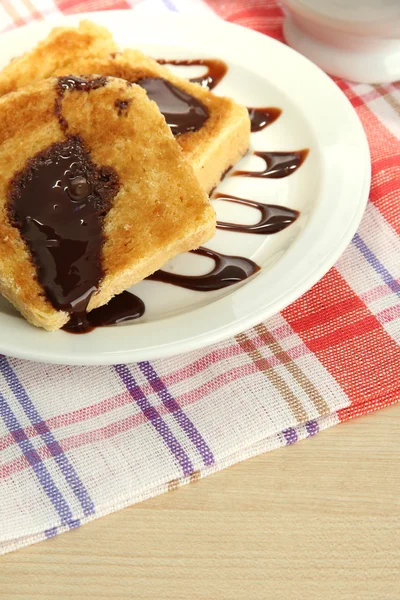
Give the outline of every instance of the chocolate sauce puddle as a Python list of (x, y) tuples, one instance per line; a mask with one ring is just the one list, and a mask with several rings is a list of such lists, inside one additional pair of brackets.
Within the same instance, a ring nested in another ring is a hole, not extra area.
[(266, 164), (265, 170), (259, 171), (255, 171), (237, 170), (232, 173), (232, 176), (241, 176), (259, 178), (266, 178), (277, 179), (287, 177), (296, 171), (302, 164), (309, 153), (309, 149), (303, 149), (298, 151), (286, 152), (260, 151), (255, 151), (254, 154), (264, 160)]
[(190, 78), (191, 82), (199, 84), (203, 87), (207, 87), (212, 91), (223, 78), (227, 72), (228, 68), (227, 64), (223, 61), (219, 59), (186, 59), (180, 60), (158, 59), (157, 62), (162, 65), (189, 66), (204, 66), (208, 69), (204, 74), (198, 77)]
[(262, 130), (266, 127), (271, 124), (278, 119), (282, 112), (282, 110), (278, 108), (274, 107), (256, 108), (248, 107), (248, 109), (251, 125), (251, 132), (257, 132)]
[(220, 253), (200, 246), (197, 250), (191, 250), (192, 253), (211, 258), (215, 261), (215, 266), (208, 274), (197, 276), (190, 276), (172, 273), (161, 270), (157, 271), (146, 279), (168, 283), (192, 290), (204, 292), (219, 290), (228, 287), (244, 280), (259, 271), (260, 267), (255, 263), (249, 259), (243, 257), (226, 255)]
[(63, 142), (54, 144), (28, 161), (24, 169), (13, 178), (8, 196), (8, 210), (10, 221), (19, 230), (29, 249), (36, 268), (37, 277), (48, 299), (56, 309), (71, 313), (72, 317), (85, 312), (91, 296), (97, 289), (103, 275), (101, 252), (103, 241), (103, 221), (119, 188), (118, 177), (114, 170), (108, 167), (96, 166), (92, 161), (82, 139), (74, 135)]
[(264, 235), (274, 234), (285, 229), (298, 218), (300, 212), (283, 206), (268, 204), (264, 204), (260, 202), (220, 193), (217, 193), (213, 199), (227, 201), (253, 207), (260, 211), (261, 217), (257, 223), (248, 225), (244, 225), (239, 223), (217, 221), (217, 228), (227, 230), (243, 233), (250, 233)]
[(63, 330), (73, 334), (87, 333), (99, 327), (118, 324), (140, 318), (145, 313), (145, 306), (142, 300), (128, 291), (125, 291), (111, 299), (109, 303), (90, 312), (82, 314), (64, 326)]
[(196, 98), (186, 92), (169, 81), (162, 78), (145, 77), (134, 82), (142, 87), (147, 93), (148, 97), (156, 103), (160, 111), (163, 115), (173, 134), (177, 136), (185, 133), (198, 131), (202, 127), (209, 117), (209, 112), (206, 106)]

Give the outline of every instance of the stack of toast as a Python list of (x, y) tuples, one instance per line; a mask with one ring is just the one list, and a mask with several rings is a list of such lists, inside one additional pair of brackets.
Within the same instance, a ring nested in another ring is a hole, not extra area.
[(198, 247), (213, 236), (216, 224), (215, 215), (207, 194), (218, 184), (226, 170), (241, 158), (249, 146), (250, 123), (247, 109), (228, 98), (216, 96), (206, 88), (173, 75), (168, 69), (135, 49), (120, 51), (107, 29), (83, 20), (76, 28), (57, 28), (32, 51), (12, 61), (0, 74), (0, 290), (32, 324), (50, 330), (60, 329), (76, 315), (104, 305), (113, 297), (150, 275), (175, 255)]

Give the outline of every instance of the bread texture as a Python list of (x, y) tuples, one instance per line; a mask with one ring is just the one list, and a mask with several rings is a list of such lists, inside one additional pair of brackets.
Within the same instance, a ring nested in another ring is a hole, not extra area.
[(229, 98), (217, 96), (205, 88), (175, 75), (166, 67), (136, 50), (127, 50), (118, 53), (111, 35), (106, 29), (88, 21), (82, 21), (77, 28), (57, 28), (32, 51), (15, 60), (0, 73), (0, 95), (24, 86), (35, 81), (54, 75), (66, 75), (71, 74), (82, 75), (94, 73), (122, 78), (134, 83), (142, 78), (153, 77), (165, 79), (203, 103), (209, 112), (209, 118), (199, 130), (178, 135), (176, 139), (193, 168), (202, 187), (208, 193), (219, 183), (224, 173), (242, 157), (248, 149), (250, 140), (250, 122), (247, 109)]
[(114, 53), (107, 58), (94, 57), (86, 59), (78, 59), (57, 71), (58, 75), (73, 73), (79, 74), (94, 73), (122, 78), (132, 82), (149, 77), (162, 78), (169, 81), (203, 103), (209, 112), (209, 117), (202, 127), (197, 131), (184, 133), (175, 137), (177, 141), (194, 170), (197, 178), (204, 190), (208, 193), (219, 183), (224, 173), (240, 159), (248, 149), (250, 140), (250, 122), (247, 109), (227, 97), (216, 96), (206, 88), (172, 74), (168, 68), (159, 64), (139, 51), (128, 49), (121, 53)]
[(45, 80), (0, 97), (0, 291), (32, 324), (53, 331), (68, 323), (69, 313), (55, 309), (42, 289), (29, 248), (18, 229), (10, 222), (7, 204), (15, 177), (35, 155), (71, 136), (80, 136), (94, 164), (112, 168), (119, 177), (119, 189), (104, 220), (104, 243), (102, 249), (102, 263), (104, 275), (88, 306), (89, 311), (106, 303), (114, 296), (153, 273), (175, 255), (197, 247), (209, 239), (215, 232), (215, 214), (207, 196), (200, 186), (191, 167), (187, 162), (157, 107), (140, 87), (117, 78), (107, 77), (102, 86), (87, 90), (65, 89), (60, 99), (60, 82), (56, 77)]
[(117, 49), (110, 32), (104, 27), (95, 24), (87, 20), (82, 20), (78, 27), (58, 27), (53, 29), (49, 35), (32, 50), (13, 60), (0, 72), (0, 96), (53, 75), (56, 70), (62, 68), (73, 60), (86, 58), (92, 56), (105, 57)]

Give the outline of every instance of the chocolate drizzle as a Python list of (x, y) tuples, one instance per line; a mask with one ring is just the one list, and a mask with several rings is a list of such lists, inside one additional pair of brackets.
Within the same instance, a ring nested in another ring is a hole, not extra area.
[(140, 318), (145, 313), (145, 306), (142, 300), (128, 291), (125, 291), (111, 299), (109, 303), (94, 310), (88, 313), (84, 313), (77, 319), (71, 321), (63, 327), (63, 330), (72, 333), (87, 333), (98, 327), (118, 324)]
[[(63, 329), (71, 333), (86, 333), (99, 326), (112, 325), (140, 318), (146, 310), (142, 300), (128, 291), (115, 297), (106, 305), (87, 313), (86, 310), (92, 294), (96, 292), (104, 274), (101, 259), (104, 219), (119, 188), (118, 176), (110, 167), (95, 166), (80, 136), (68, 136), (65, 142), (54, 144), (28, 161), (26, 167), (13, 178), (9, 191), (7, 208), (11, 223), (18, 228), (29, 249), (37, 271), (37, 277), (47, 297), (56, 309), (70, 312), (71, 319)], [(212, 259), (215, 264), (209, 274), (190, 276), (159, 270), (146, 279), (171, 284), (199, 292), (217, 291), (243, 281), (258, 272), (261, 267), (246, 257), (227, 255), (202, 247), (190, 252)], [(209, 118), (208, 109), (203, 103), (166, 79), (147, 77), (136, 81), (157, 104), (175, 136), (199, 130)], [(283, 230), (299, 217), (298, 211), (282, 206), (268, 204), (227, 194), (217, 193), (215, 199), (240, 204), (257, 209), (260, 213), (259, 222), (250, 225), (221, 221), (217, 223), (218, 229), (262, 235), (269, 235)], [(265, 161), (265, 169), (258, 171), (235, 170), (232, 175), (237, 176), (278, 179), (289, 176), (301, 166), (308, 154), (308, 149), (290, 152), (257, 151), (253, 153)], [(67, 134), (68, 124), (62, 113), (62, 98), (67, 90), (90, 91), (106, 85), (108, 77), (85, 77), (67, 76), (58, 78), (56, 105), (56, 113), (63, 131)], [(216, 59), (165, 60), (158, 63), (189, 66), (200, 65), (208, 68), (204, 75), (190, 80), (212, 89), (220, 82), (227, 70), (226, 64)], [(248, 108), (252, 132), (260, 131), (279, 118), (281, 110), (273, 107)], [(114, 107), (121, 116), (128, 109), (130, 100), (117, 99)]]
[(105, 86), (107, 82), (107, 77), (103, 76), (95, 78), (84, 77), (80, 77), (73, 75), (69, 75), (67, 76), (63, 76), (58, 78), (57, 89), (61, 91), (62, 95), (66, 90), (84, 91), (88, 92)]
[(282, 206), (262, 203), (257, 201), (241, 198), (225, 194), (217, 193), (213, 199), (227, 201), (244, 205), (255, 208), (261, 212), (261, 218), (257, 223), (248, 225), (237, 223), (225, 222), (217, 221), (217, 228), (227, 230), (243, 233), (249, 233), (267, 235), (279, 232), (286, 228), (298, 218), (299, 212), (295, 210)]
[(169, 81), (162, 78), (145, 77), (135, 82), (147, 92), (148, 97), (156, 103), (160, 111), (163, 115), (172, 132), (175, 136), (190, 132), (198, 131), (202, 127), (209, 117), (209, 112), (206, 106), (196, 98), (192, 96), (182, 89), (176, 86)]
[(119, 116), (123, 116), (122, 115), (127, 109), (132, 100), (128, 99), (124, 100), (120, 99), (116, 99), (114, 103), (114, 105), (117, 110)]
[(203, 292), (219, 290), (245, 280), (260, 269), (258, 265), (249, 259), (243, 257), (226, 255), (200, 246), (197, 250), (191, 250), (192, 253), (214, 259), (215, 264), (214, 268), (208, 274), (197, 276), (189, 276), (167, 272), (163, 270), (157, 271), (147, 279), (173, 284), (184, 288)]
[(251, 132), (257, 132), (262, 130), (266, 127), (271, 124), (278, 119), (282, 112), (282, 110), (278, 108), (272, 107), (258, 108), (254, 108), (248, 107), (248, 109), (251, 125)]
[(191, 82), (199, 84), (203, 87), (207, 87), (212, 91), (223, 78), (227, 72), (228, 68), (227, 64), (223, 61), (219, 59), (177, 59), (173, 60), (165, 59), (158, 59), (157, 62), (162, 65), (166, 65), (166, 64), (178, 66), (203, 66), (207, 67), (207, 72), (198, 77), (190, 78)]
[(299, 151), (287, 152), (259, 151), (255, 151), (254, 154), (264, 160), (266, 164), (265, 170), (259, 171), (253, 171), (237, 170), (233, 172), (232, 176), (241, 176), (259, 178), (270, 178), (275, 179), (287, 177), (297, 170), (301, 166), (308, 154), (309, 150), (307, 148)]
[(103, 221), (119, 188), (118, 177), (114, 170), (109, 167), (97, 166), (93, 163), (82, 139), (75, 135), (63, 142), (54, 144), (30, 159), (24, 169), (12, 179), (8, 195), (8, 212), (11, 224), (18, 228), (30, 251), (37, 273), (37, 277), (48, 299), (56, 309), (69, 312), (72, 319), (85, 311), (91, 296), (97, 289), (103, 275), (101, 260), (101, 250), (103, 242)]

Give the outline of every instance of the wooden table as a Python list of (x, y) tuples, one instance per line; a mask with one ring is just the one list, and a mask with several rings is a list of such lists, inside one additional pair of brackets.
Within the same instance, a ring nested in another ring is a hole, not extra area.
[(233, 467), (211, 477), (96, 521), (77, 530), (0, 558), (0, 598), (39, 600), (123, 599), (176, 600), (270, 600), (399, 600), (400, 593), (400, 404), (377, 413), (336, 427), (293, 446), (272, 452)]

